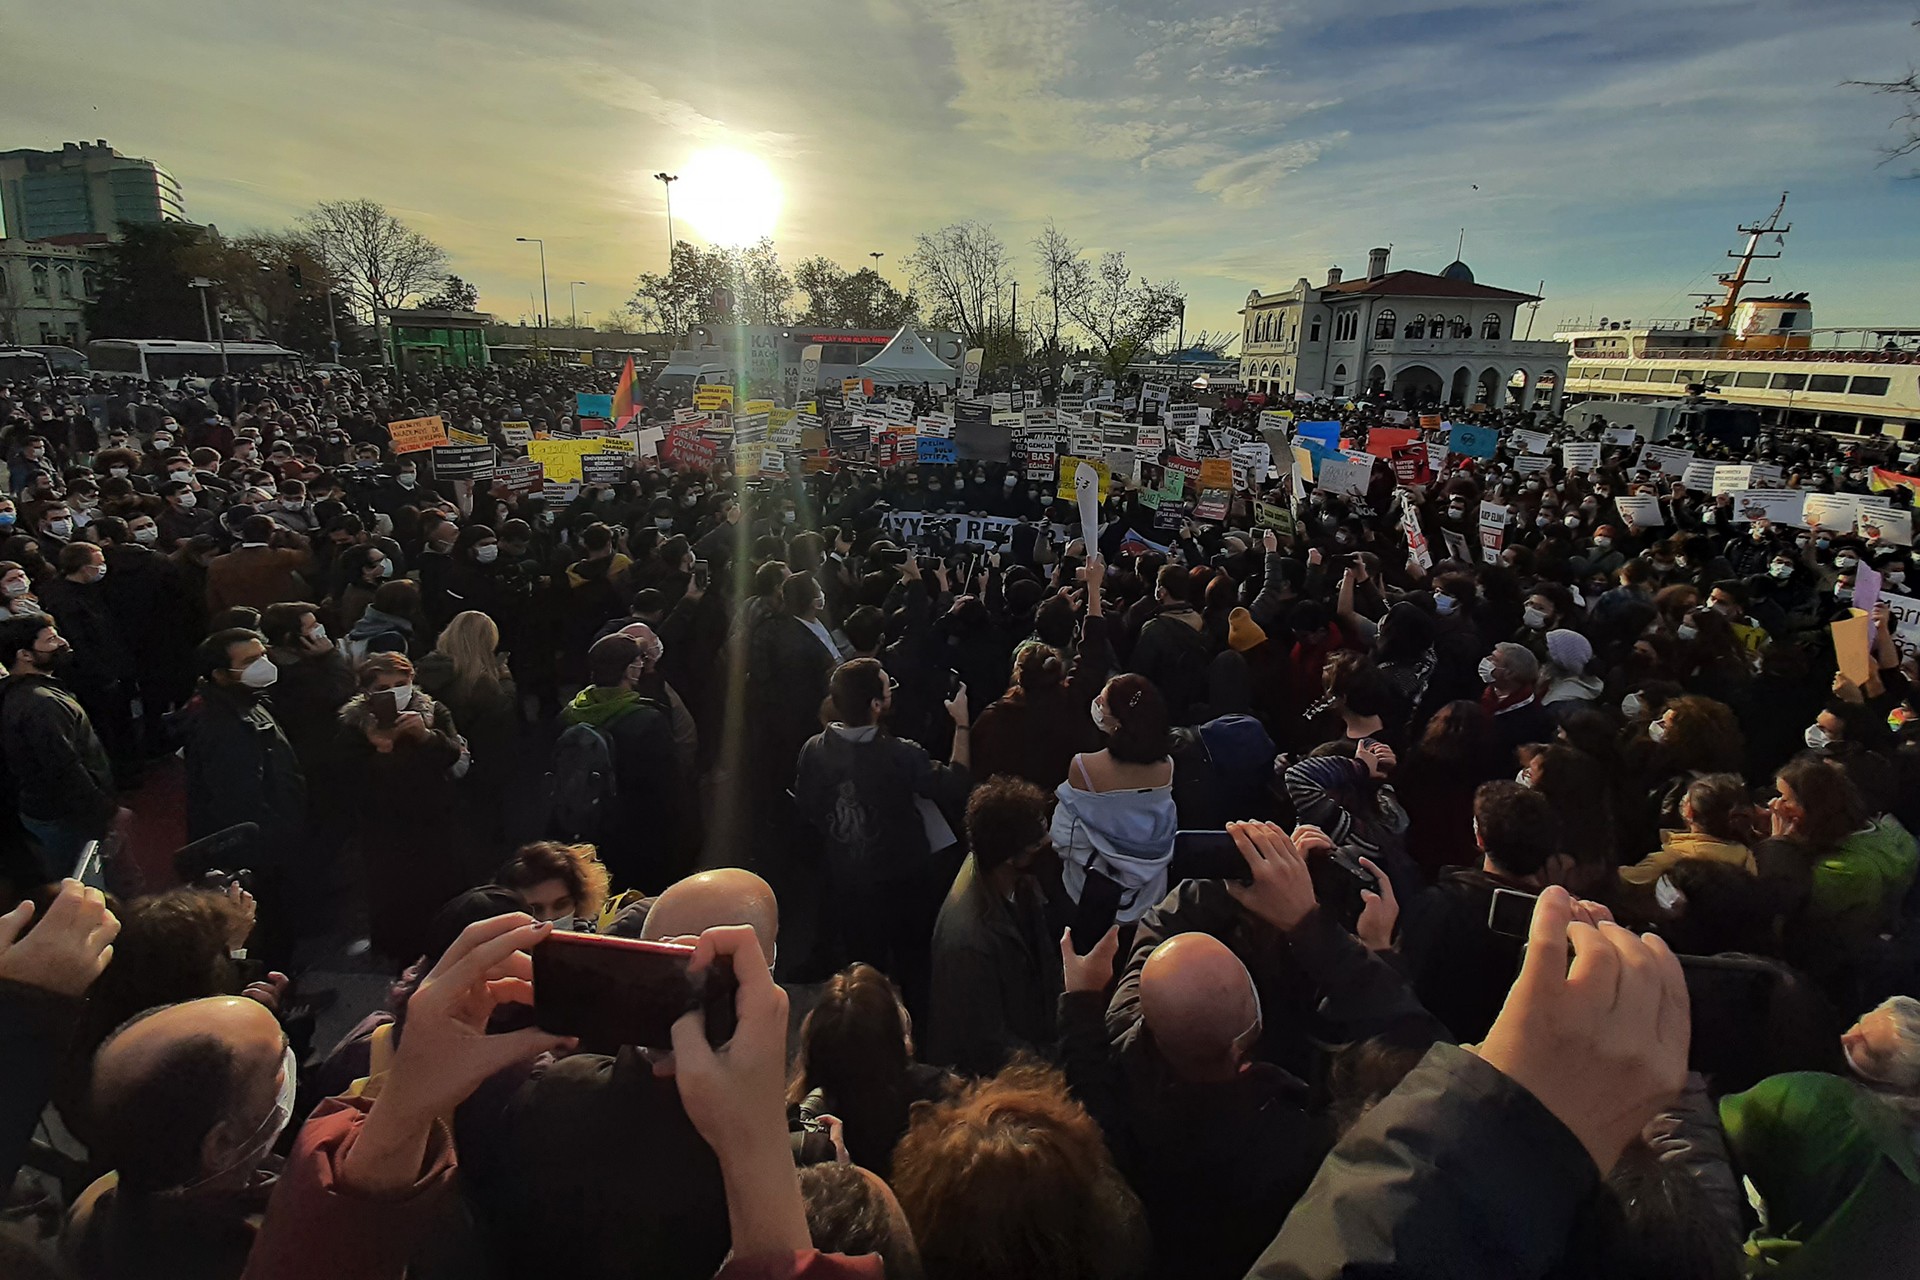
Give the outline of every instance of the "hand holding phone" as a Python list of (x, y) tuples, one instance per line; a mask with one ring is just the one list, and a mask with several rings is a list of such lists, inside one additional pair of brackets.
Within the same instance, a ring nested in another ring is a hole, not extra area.
[(1077, 956), (1089, 956), (1114, 926), (1124, 889), (1119, 882), (1090, 867), (1085, 873), (1076, 911), (1069, 932), (1072, 949)]
[(396, 694), (392, 689), (374, 691), (368, 694), (368, 704), (373, 714), (375, 724), (380, 728), (391, 730), (398, 720), (399, 712)]
[(697, 981), (690, 971), (696, 948), (680, 944), (557, 932), (532, 953), (536, 1021), (544, 1031), (573, 1036), (603, 1051), (623, 1045), (665, 1050), (672, 1047), (674, 1023), (689, 1012), (703, 1012), (711, 1044), (721, 1045), (733, 1034), (734, 982), (730, 959), (722, 957), (704, 967)]
[[(771, 1138), (784, 1153), (786, 1126), (784, 1095), (788, 1006), (787, 994), (775, 983), (754, 931), (749, 926), (724, 926), (705, 930), (692, 948), (691, 981), (716, 992), (724, 988), (726, 1036), (715, 1039), (715, 1005), (689, 1011), (673, 1021), (669, 1043), (674, 1052), (674, 1074), (686, 1114), (723, 1163)], [(710, 981), (717, 972), (726, 974), (721, 988)], [(714, 1046), (728, 1044), (725, 1054), (715, 1054)]]

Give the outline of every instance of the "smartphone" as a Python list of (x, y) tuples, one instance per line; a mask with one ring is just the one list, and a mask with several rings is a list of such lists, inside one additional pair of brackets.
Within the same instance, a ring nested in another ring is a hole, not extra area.
[(710, 580), (710, 565), (706, 560), (696, 559), (692, 566), (692, 581), (697, 590), (705, 591), (708, 587)]
[(98, 840), (89, 840), (83, 846), (72, 873), (71, 878), (88, 887), (103, 888), (102, 874), (102, 843)]
[(734, 1031), (736, 982), (729, 959), (720, 958), (697, 983), (689, 974), (693, 946), (556, 931), (532, 950), (535, 1022), (546, 1032), (579, 1037), (583, 1045), (608, 1050), (623, 1045), (670, 1050), (672, 1024), (688, 1012), (704, 1010), (708, 1042), (717, 1047), (730, 1039)]
[(393, 690), (372, 691), (368, 696), (368, 702), (373, 714), (376, 725), (382, 728), (392, 728), (397, 722), (399, 713), (396, 696)]
[(1306, 856), (1307, 868), (1315, 889), (1315, 896), (1322, 909), (1328, 911), (1349, 931), (1354, 928), (1365, 906), (1362, 892), (1379, 890), (1376, 877), (1359, 862), (1357, 856), (1343, 849), (1330, 852), (1315, 852)]
[(1750, 1077), (1756, 1065), (1772, 1058), (1777, 1020), (1774, 1015), (1775, 992), (1782, 980), (1777, 970), (1755, 957), (1723, 955), (1709, 956), (1680, 955), (1680, 963), (1689, 994), (1691, 1031), (1689, 1069), (1724, 1078)]
[(1229, 833), (1224, 830), (1181, 830), (1176, 832), (1168, 873), (1169, 883), (1185, 880), (1227, 880), (1244, 884), (1252, 882), (1252, 871)]
[(1491, 932), (1522, 940), (1528, 939), (1538, 895), (1509, 889), (1494, 889), (1488, 916), (1488, 927)]
[(1114, 924), (1123, 892), (1120, 883), (1097, 871), (1087, 869), (1071, 928), (1071, 939), (1076, 955), (1088, 955)]
[(949, 701), (958, 695), (963, 684), (961, 673), (953, 669), (949, 669), (948, 674), (946, 696)]

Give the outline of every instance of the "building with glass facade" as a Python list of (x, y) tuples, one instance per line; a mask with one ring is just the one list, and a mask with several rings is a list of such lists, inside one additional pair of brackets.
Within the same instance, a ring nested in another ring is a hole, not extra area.
[(58, 151), (23, 149), (0, 152), (0, 216), (6, 238), (31, 241), (115, 237), (121, 223), (186, 222), (180, 186), (172, 176), (149, 160), (121, 155), (101, 139), (93, 143), (68, 142)]

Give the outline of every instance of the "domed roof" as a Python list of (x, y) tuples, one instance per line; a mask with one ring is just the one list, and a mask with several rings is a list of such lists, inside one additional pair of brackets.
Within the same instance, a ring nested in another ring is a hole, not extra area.
[(1445, 267), (1440, 274), (1444, 278), (1455, 280), (1470, 284), (1474, 282), (1474, 275), (1470, 268), (1462, 261), (1457, 259)]

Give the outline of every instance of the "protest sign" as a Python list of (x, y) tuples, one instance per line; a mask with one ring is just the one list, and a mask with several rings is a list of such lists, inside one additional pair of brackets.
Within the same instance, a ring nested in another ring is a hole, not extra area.
[(589, 484), (615, 484), (625, 478), (630, 468), (630, 454), (603, 452), (581, 455), (579, 461), (582, 482)]
[(438, 480), (474, 479), (491, 476), (494, 466), (494, 451), (490, 444), (450, 444), (436, 447), (431, 452), (434, 476)]
[(1920, 599), (1882, 590), (1880, 601), (1888, 606), (1893, 636), (1897, 649), (1905, 656), (1920, 656)]
[(1683, 476), (1687, 469), (1694, 461), (1694, 456), (1690, 451), (1653, 444), (1643, 445), (1634, 467), (1676, 478)]
[(1716, 496), (1754, 487), (1752, 480), (1752, 466), (1743, 464), (1719, 464), (1714, 466), (1711, 492)]
[(933, 413), (920, 416), (918, 424), (918, 434), (924, 437), (950, 438), (954, 433), (954, 415), (943, 413)]
[(450, 427), (447, 430), (449, 444), (478, 445), (486, 445), (491, 443), (487, 435)]
[(1370, 484), (1373, 460), (1369, 458), (1364, 462), (1345, 456), (1327, 458), (1320, 467), (1317, 484), (1325, 491), (1355, 497), (1364, 497)]
[(502, 437), (508, 446), (524, 448), (533, 438), (532, 428), (529, 422), (523, 421), (501, 422), (500, 429)]
[(1442, 419), (1439, 414), (1420, 414), (1419, 419), (1420, 428), (1424, 430), (1436, 430), (1441, 427)]
[(1718, 469), (1717, 464), (1709, 460), (1696, 460), (1687, 463), (1679, 478), (1681, 484), (1696, 493), (1708, 493), (1712, 491)]
[(962, 374), (959, 385), (960, 396), (970, 399), (976, 392), (980, 378), (984, 353), (984, 348), (972, 348), (965, 353)]
[(1322, 444), (1326, 450), (1331, 451), (1338, 449), (1340, 434), (1340, 423), (1336, 421), (1299, 422), (1295, 427), (1294, 433), (1297, 438), (1315, 440)]
[(1547, 471), (1551, 464), (1549, 459), (1543, 455), (1533, 454), (1523, 454), (1513, 459), (1513, 465), (1516, 472), (1521, 475), (1535, 474)]
[(1404, 485), (1424, 484), (1430, 481), (1432, 475), (1427, 445), (1415, 442), (1395, 450), (1390, 462), (1397, 483)]
[(728, 385), (715, 384), (696, 387), (694, 391), (694, 408), (701, 410), (710, 410), (731, 407), (733, 400), (733, 388)]
[(1639, 441), (1640, 437), (1634, 429), (1621, 428), (1619, 429), (1608, 429), (1603, 432), (1603, 438), (1605, 443), (1611, 446), (1623, 446), (1630, 447)]
[(1464, 564), (1471, 564), (1475, 558), (1473, 555), (1471, 545), (1463, 534), (1454, 530), (1442, 529), (1443, 540), (1448, 548), (1449, 558)]
[(1906, 546), (1912, 546), (1912, 511), (1876, 510), (1863, 510), (1859, 516), (1859, 532), (1865, 537), (1883, 544)]
[(493, 478), (497, 482), (505, 485), (509, 494), (515, 497), (542, 490), (543, 470), (539, 463), (524, 458), (501, 463), (496, 467)]
[(918, 462), (924, 464), (952, 464), (958, 461), (957, 444), (950, 438), (921, 435), (916, 438), (916, 457)]
[(1022, 444), (1022, 451), (1025, 476), (1028, 480), (1049, 481), (1055, 478), (1059, 453), (1060, 437), (1057, 433), (1029, 432)]
[(1562, 462), (1568, 471), (1588, 471), (1600, 464), (1601, 446), (1594, 442), (1568, 442), (1561, 445)]
[(1874, 664), (1871, 654), (1871, 619), (1868, 613), (1858, 608), (1850, 608), (1850, 617), (1830, 623), (1829, 629), (1832, 639), (1836, 664), (1841, 674), (1858, 686), (1865, 686), (1874, 676)]
[(1254, 504), (1254, 522), (1256, 527), (1273, 529), (1282, 536), (1292, 536), (1296, 529), (1295, 520), (1292, 512), (1284, 506), (1257, 500)]
[(434, 416), (396, 421), (387, 424), (395, 454), (402, 454), (424, 450), (448, 444), (443, 418)]
[(1413, 442), (1417, 437), (1417, 431), (1408, 428), (1375, 427), (1369, 432), (1366, 452), (1381, 459), (1391, 459), (1397, 450)]
[(1635, 529), (1664, 527), (1665, 521), (1657, 496), (1644, 494), (1619, 495), (1615, 500), (1615, 505), (1623, 517), (1631, 522)]
[[(535, 440), (528, 445), (528, 457), (540, 463), (546, 480), (557, 484), (578, 483), (583, 479), (580, 458), (587, 454), (600, 452), (603, 444), (602, 438), (560, 440)], [(705, 453), (706, 463), (692, 465), (710, 465), (713, 454), (712, 448), (697, 451)]]
[(1800, 526), (1803, 521), (1803, 501), (1806, 495), (1800, 490), (1750, 489), (1731, 493), (1735, 521), (1748, 523), (1764, 518), (1776, 526)]
[(1499, 563), (1509, 517), (1509, 510), (1506, 505), (1483, 500), (1479, 506), (1478, 527), (1483, 559), (1489, 563)]
[(1836, 532), (1850, 532), (1854, 526), (1858, 509), (1853, 495), (1806, 493), (1802, 520), (1808, 528), (1820, 528)]
[(1490, 459), (1496, 455), (1499, 442), (1499, 433), (1497, 428), (1454, 425), (1449, 433), (1448, 446), (1451, 453), (1473, 458)]
[(1546, 433), (1526, 429), (1514, 428), (1507, 433), (1509, 441), (1520, 446), (1525, 453), (1534, 454), (1545, 454), (1551, 446), (1551, 437)]
[(1259, 413), (1258, 424), (1262, 430), (1270, 429), (1285, 432), (1289, 431), (1294, 419), (1294, 412), (1287, 410), (1264, 410)]
[(1400, 495), (1400, 531), (1407, 536), (1407, 557), (1425, 571), (1433, 568), (1433, 550), (1427, 546), (1427, 534), (1420, 526), (1420, 515), (1413, 507), (1413, 496), (1403, 490)]
[(613, 396), (609, 394), (582, 393), (576, 393), (576, 416), (583, 418), (611, 419), (613, 415)]

